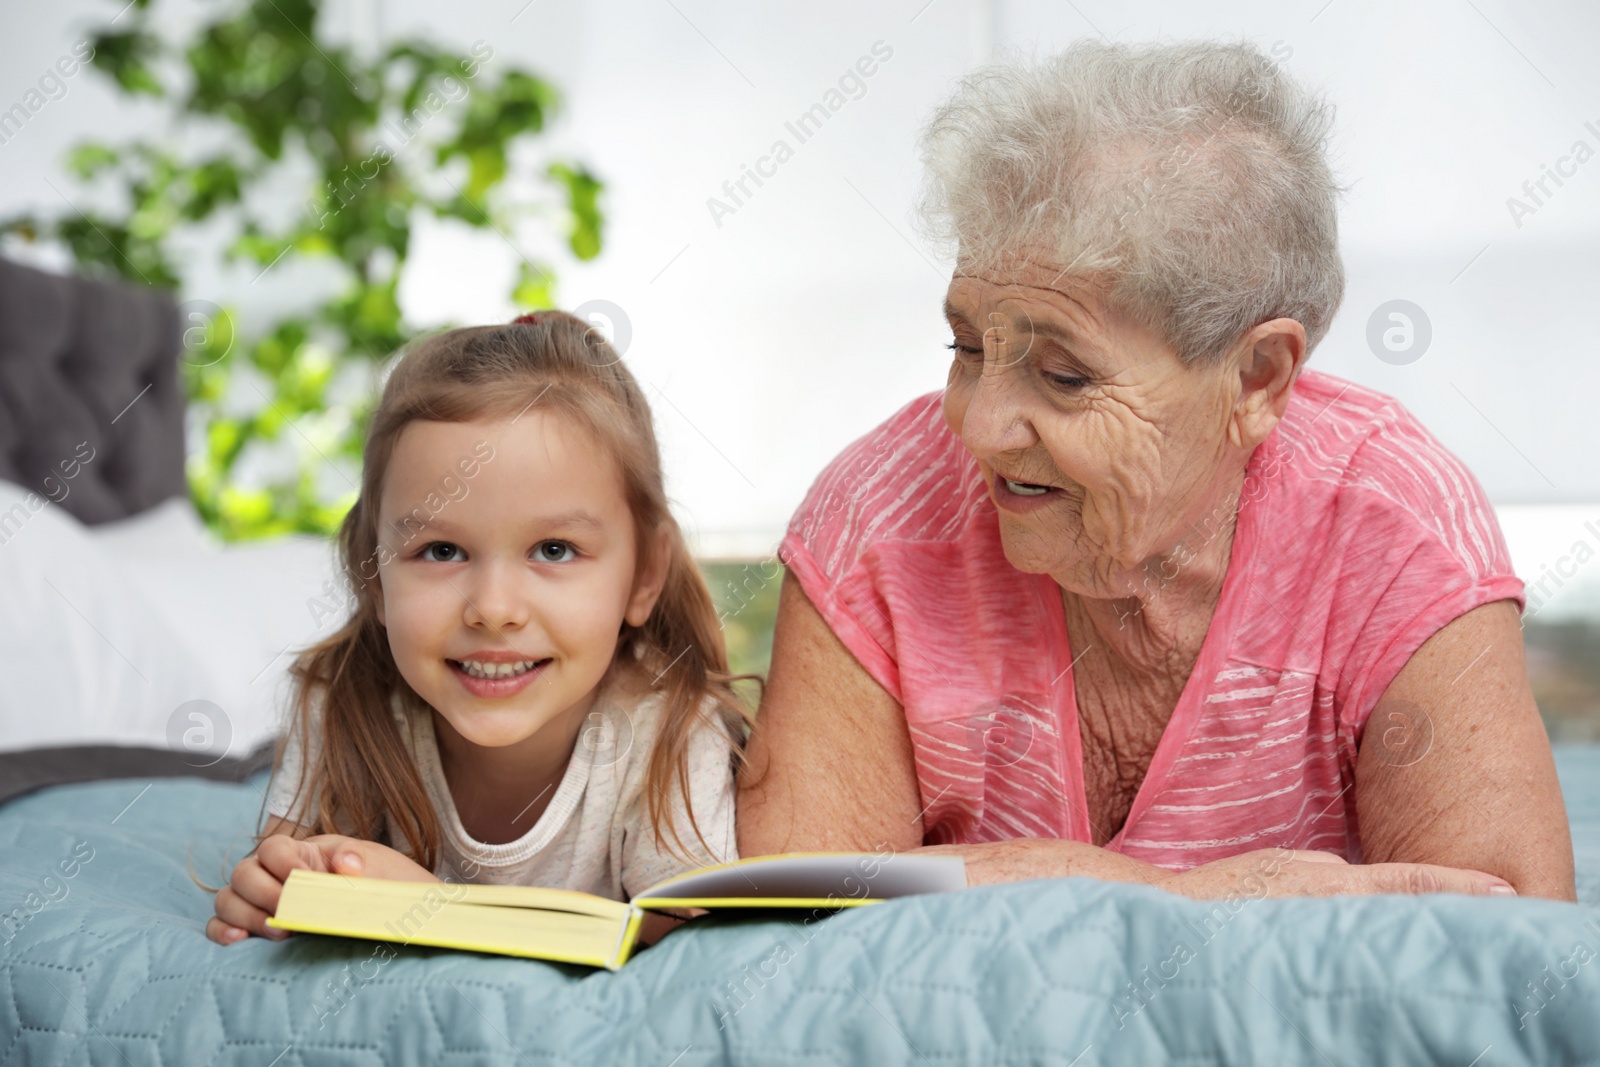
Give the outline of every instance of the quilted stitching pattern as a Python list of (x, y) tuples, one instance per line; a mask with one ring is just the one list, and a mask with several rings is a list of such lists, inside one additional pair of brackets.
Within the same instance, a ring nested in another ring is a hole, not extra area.
[[(1147, 888), (1074, 880), (1026, 883), (885, 904), (805, 925), (795, 920), (720, 920), (674, 934), (615, 974), (533, 961), (299, 935), (279, 944), (253, 938), (225, 949), (203, 938), (212, 899), (189, 880), (187, 863), (211, 883), (247, 845), (265, 776), (237, 785), (188, 780), (107, 782), (49, 790), (0, 808), (0, 910), (22, 908), (0, 916), (0, 1064), (258, 1065), (519, 1063), (534, 1064), (927, 1064), (1415, 1064), (1600, 1063), (1600, 955), (1553, 989), (1541, 1011), (1524, 986), (1559, 970), (1581, 940), (1600, 953), (1600, 908), (1594, 894), (1600, 847), (1600, 749), (1561, 754), (1588, 905), (1443, 897), (1254, 901), (1228, 913)], [(94, 856), (65, 878), (60, 863), (86, 842)]]

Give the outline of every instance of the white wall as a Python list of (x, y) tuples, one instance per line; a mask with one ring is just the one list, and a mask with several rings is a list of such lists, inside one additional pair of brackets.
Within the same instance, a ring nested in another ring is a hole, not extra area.
[[(764, 4), (679, 0), (344, 0), (329, 7), (330, 26), (367, 40), (417, 34), (462, 45), (489, 40), (500, 64), (522, 63), (549, 75), (570, 97), (553, 146), (587, 160), (609, 183), (607, 250), (594, 265), (560, 261), (564, 305), (605, 298), (627, 310), (634, 332), (628, 362), (656, 391), (676, 500), (706, 546), (768, 549), (813, 476), (838, 449), (912, 396), (943, 384), (945, 332), (938, 309), (949, 268), (915, 243), (907, 213), (919, 178), (915, 135), (929, 109), (996, 44), (1048, 52), (1085, 33), (1125, 40), (1240, 34), (1292, 50), (1288, 70), (1331, 94), (1340, 109), (1335, 167), (1354, 187), (1341, 215), (1349, 283), (1345, 306), (1312, 364), (1398, 396), (1474, 469), (1498, 504), (1600, 501), (1593, 311), (1600, 275), (1600, 160), (1587, 163), (1518, 227), (1505, 202), (1582, 139), (1600, 153), (1600, 81), (1589, 53), (1600, 36), (1600, 10), (1574, 2), (1313, 0), (1304, 4), (993, 0)], [(150, 125), (152, 109), (118, 100), (90, 75), (81, 75), (0, 152), (0, 209), (61, 203), (58, 161), (65, 146), (85, 136), (119, 137)], [(497, 235), (424, 227), (403, 296), (415, 321), (503, 319), (515, 255)], [(19, 98), (84, 26), (115, 14), (116, 3), (65, 0), (0, 13), (0, 108)], [(783, 124), (813, 103), (879, 40), (894, 54), (820, 131), (734, 214), (714, 222), (705, 202), (786, 133)], [(1433, 322), (1432, 348), (1415, 363), (1395, 367), (1377, 359), (1365, 342), (1368, 315), (1394, 297), (1417, 302)], [(175, 25), (211, 9), (188, 0), (154, 0)], [(1540, 512), (1550, 545), (1566, 539), (1560, 512)], [(525, 253), (539, 249), (532, 229), (514, 236)], [(240, 280), (212, 276), (208, 289), (225, 293)], [(1536, 573), (1539, 549), (1521, 550)]]

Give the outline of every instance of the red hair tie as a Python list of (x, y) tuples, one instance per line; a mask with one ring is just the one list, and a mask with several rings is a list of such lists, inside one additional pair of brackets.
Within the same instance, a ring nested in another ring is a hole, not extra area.
[(512, 321), (512, 324), (539, 324), (540, 320), (538, 315), (533, 313), (528, 313), (519, 316)]

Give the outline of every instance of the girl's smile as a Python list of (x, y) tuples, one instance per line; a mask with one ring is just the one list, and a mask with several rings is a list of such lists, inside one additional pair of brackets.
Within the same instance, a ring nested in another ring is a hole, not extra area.
[(552, 660), (548, 658), (538, 660), (524, 659), (517, 653), (517, 659), (506, 663), (489, 663), (475, 659), (446, 661), (455, 672), (464, 688), (475, 696), (492, 699), (510, 696), (519, 692), (538, 678), (542, 671)]
[[(451, 729), (436, 731), (445, 750), (467, 743), (458, 755), (468, 767), (485, 759), (539, 762), (552, 751), (565, 756), (614, 658), (623, 624), (641, 625), (649, 616), (659, 586), (639, 572), (638, 537), (617, 463), (568, 414), (535, 406), (513, 418), (462, 423), (420, 420), (407, 424), (396, 443), (382, 494), (380, 531), (394, 554), (381, 568), (380, 614), (399, 673)], [(491, 441), (494, 459), (436, 509), (419, 506), (462, 457)]]

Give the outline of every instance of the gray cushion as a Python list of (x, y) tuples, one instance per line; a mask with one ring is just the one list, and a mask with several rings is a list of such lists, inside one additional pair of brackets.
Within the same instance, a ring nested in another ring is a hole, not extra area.
[(129, 517), (187, 490), (184, 472), (184, 394), (178, 373), (181, 338), (178, 308), (169, 293), (125, 284), (53, 275), (0, 259), (0, 477), (57, 502), (84, 523), (93, 524)]

